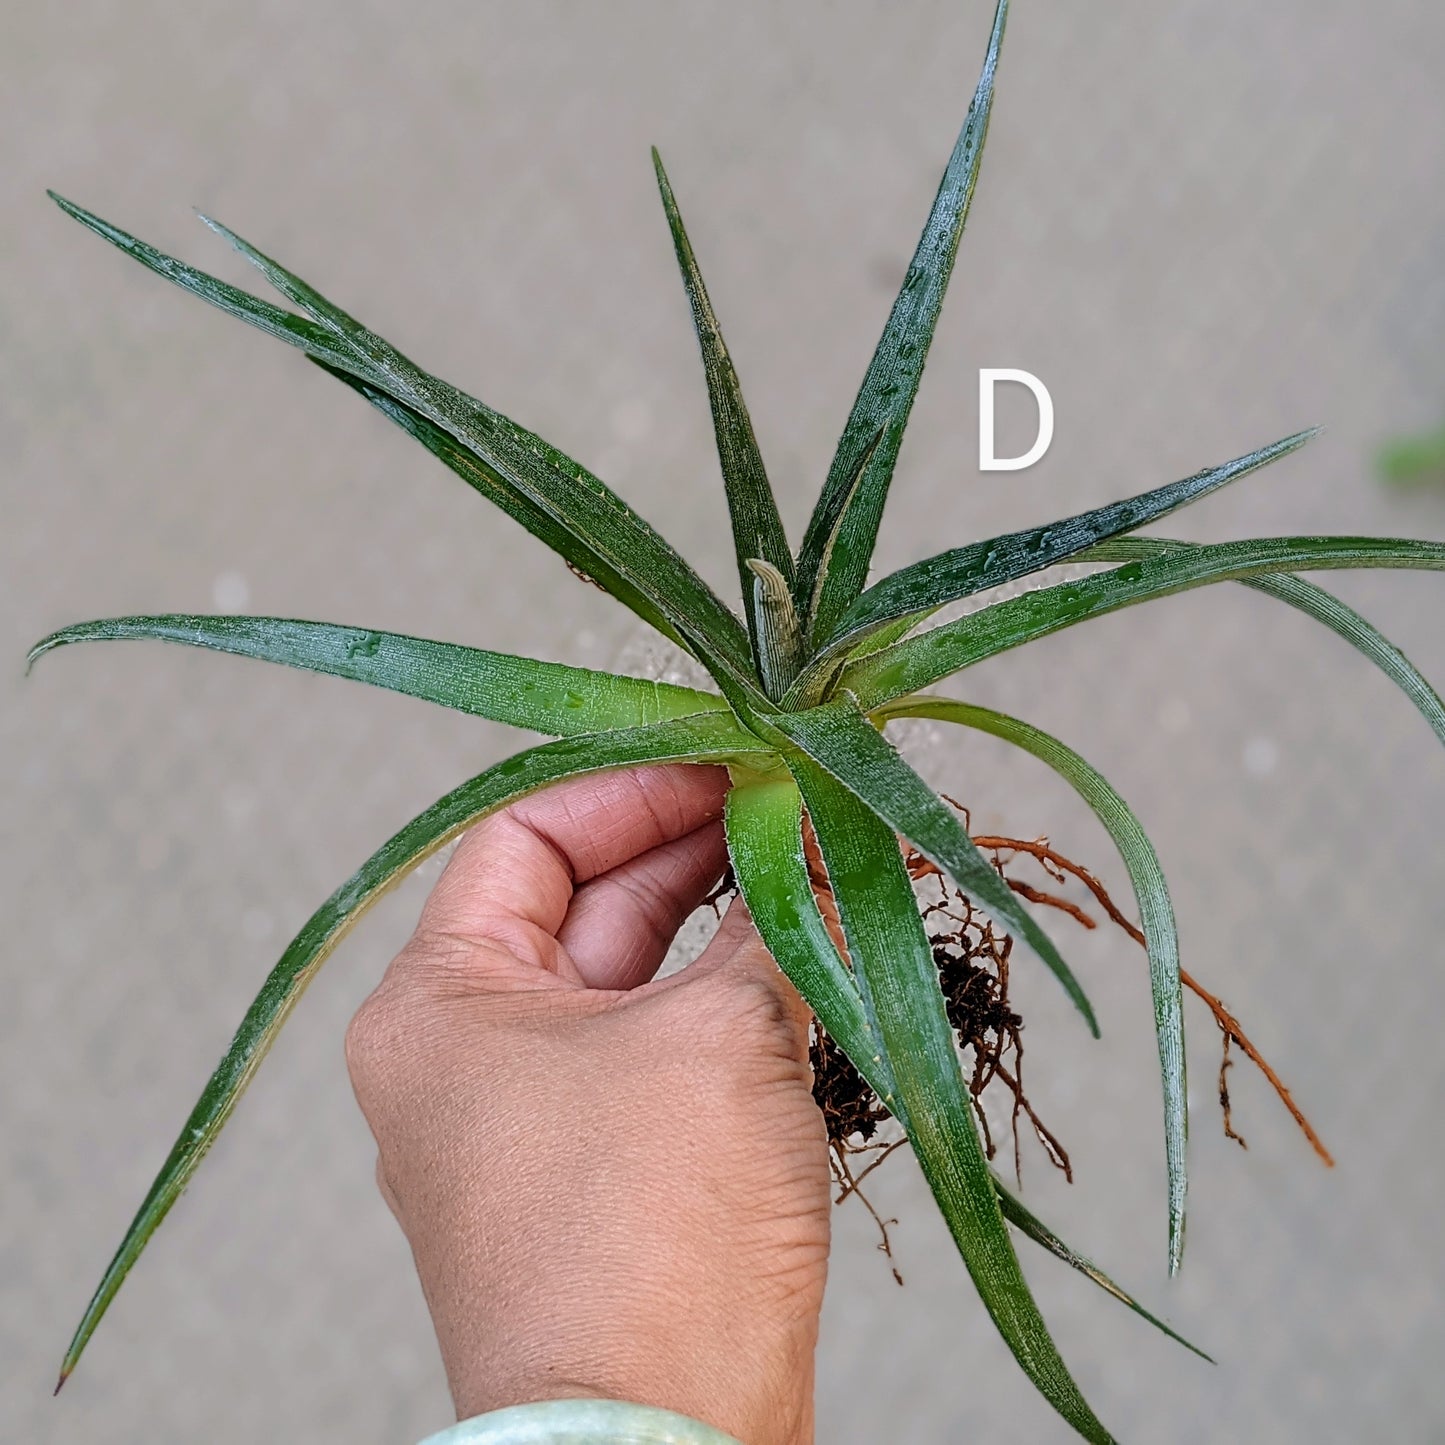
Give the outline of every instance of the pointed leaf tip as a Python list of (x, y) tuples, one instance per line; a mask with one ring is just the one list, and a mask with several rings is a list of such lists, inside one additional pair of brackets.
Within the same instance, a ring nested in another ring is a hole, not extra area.
[(915, 1154), (986, 1309), (1024, 1371), (1049, 1402), (1085, 1437), (1099, 1445), (1113, 1445), (1113, 1439), (1088, 1406), (1062, 1359), (1023, 1276), (988, 1167), (928, 939), (892, 824), (873, 811), (845, 782), (799, 751), (786, 759), (801, 790), (838, 909), (864, 1015), (874, 1029), (880, 1057), (871, 1071), (865, 1058), (859, 1072), (880, 1074), (897, 1089), (895, 1116), (903, 1123)]
[(35, 664), (39, 659), (50, 651), (64, 644), (66, 639), (64, 632), (56, 632), (46, 636), (32, 646), (26, 654), (25, 667), (25, 676), (29, 676)]
[(923, 695), (881, 710), (876, 716), (885, 721), (900, 717), (925, 717), (969, 727), (1002, 739), (1041, 760), (1069, 783), (1107, 829), (1125, 864), (1136, 899), (1147, 952), (1161, 1072), (1168, 1195), (1168, 1272), (1172, 1277), (1179, 1269), (1184, 1243), (1188, 1178), (1187, 1166), (1188, 1096), (1177, 927), (1167, 884), (1156, 851), (1135, 814), (1109, 782), (1082, 757), (1053, 736), (1019, 719), (957, 700)]
[(1081, 559), (1088, 548), (1138, 530), (1233, 483), (1300, 449), (1318, 429), (1301, 431), (1177, 481), (1049, 523), (957, 547), (899, 569), (868, 588), (846, 612), (831, 637), (814, 636), (816, 652), (804, 685), (835, 670), (838, 660), (882, 626), (1003, 585), (1071, 559)]
[(104, 223), (97, 217), (51, 188), (46, 188), (46, 195), (67, 215), (94, 229), (104, 227)]
[[(975, 190), (994, 96), (994, 86), (1008, 6), (1000, 0), (978, 83), (907, 272), (847, 420), (798, 555), (796, 595), (800, 609), (811, 607), (803, 621), (813, 639), (827, 639), (864, 587), (889, 488)], [(851, 485), (850, 470), (863, 440), (882, 425), (886, 438), (868, 467), (861, 487)], [(820, 578), (821, 553), (837, 532), (829, 575)]]
[(224, 240), (254, 264), (260, 265), (260, 253), (240, 236), (225, 225), (196, 207), (193, 208), (196, 218), (211, 231)]
[[(923, 691), (942, 678), (1009, 649), (1122, 608), (1221, 581), (1247, 581), (1272, 574), (1335, 569), (1390, 568), (1445, 570), (1445, 544), (1404, 538), (1306, 536), (1253, 539), (1170, 548), (1167, 554), (1140, 558), (1131, 569), (1113, 569), (1011, 598), (865, 657), (845, 669), (840, 685), (856, 695), (867, 712), (905, 694)], [(1081, 560), (1099, 560), (1106, 550), (1091, 548), (1079, 555)], [(1109, 543), (1108, 554), (1124, 549), (1117, 543)]]
[(222, 310), (295, 347), (358, 391), (548, 546), (582, 569), (646, 620), (728, 678), (722, 685), (738, 696), (755, 689), (749, 642), (741, 623), (662, 538), (597, 478), (526, 430), (418, 367), (299, 279), (213, 219), (205, 219), (307, 316), (277, 307), (163, 253), (80, 208), (61, 201), (68, 213), (145, 267)]
[(148, 640), (184, 645), (349, 679), (478, 716), (556, 736), (574, 736), (704, 714), (723, 714), (726, 705), (720, 696), (668, 684), (365, 628), (271, 617), (167, 614), (103, 619), (70, 625), (38, 644), (31, 654), (77, 642)]
[(995, 1174), (994, 1183), (1004, 1217), (1021, 1230), (1029, 1239), (1072, 1267), (1170, 1338), (1212, 1366), (1216, 1362), (1212, 1357), (1146, 1309), (1093, 1263), (1064, 1242), (1007, 1189)]
[(762, 557), (792, 586), (793, 560), (735, 367), (728, 350), (674, 194), (656, 147), (652, 148), (658, 188), (690, 310), (706, 379), (718, 456), (724, 484), (753, 665), (760, 676), (765, 667), (759, 639), (764, 625), (757, 612), (757, 585), (749, 569), (749, 558)]
[(689, 718), (565, 739), (516, 754), (457, 787), (399, 831), (318, 909), (286, 949), (251, 1006), (140, 1207), (87, 1306), (62, 1365), (61, 1383), (75, 1366), (125, 1279), (223, 1128), (298, 997), (348, 929), (389, 887), (482, 817), (533, 791), (584, 773), (663, 762), (727, 762), (742, 756), (767, 756), (767, 748), (755, 739), (749, 743), (724, 716)]

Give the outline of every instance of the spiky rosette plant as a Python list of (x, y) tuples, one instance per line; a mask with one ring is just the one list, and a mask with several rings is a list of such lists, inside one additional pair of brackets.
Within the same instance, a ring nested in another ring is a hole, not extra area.
[[(1067, 745), (1025, 722), (927, 690), (975, 663), (1102, 614), (1214, 582), (1239, 581), (1315, 617), (1359, 649), (1399, 685), (1445, 740), (1445, 705), (1407, 659), (1356, 613), (1295, 573), (1334, 568), (1445, 568), (1445, 544), (1369, 537), (1292, 536), (1201, 545), (1129, 534), (1299, 448), (1307, 431), (1121, 502), (937, 554), (868, 585), (867, 573), (890, 483), (973, 193), (991, 108), (1007, 3), (1000, 0), (979, 85), (914, 255), (852, 409), (800, 548), (789, 548), (735, 372), (660, 159), (656, 173), (701, 348), (741, 582), (740, 618), (644, 520), (592, 473), (521, 426), (420, 367), (238, 235), (208, 220), (298, 310), (281, 309), (163, 254), (59, 196), (64, 211), (166, 279), (290, 345), (355, 391), (566, 561), (702, 664), (717, 693), (356, 627), (246, 616), (135, 616), (77, 624), (45, 638), (30, 656), (77, 642), (149, 637), (350, 678), (558, 738), (520, 753), (461, 784), (389, 839), (308, 921), (264, 983), (101, 1280), (62, 1365), (66, 1378), (132, 1266), (223, 1126), (298, 997), (347, 928), (389, 886), (480, 818), (530, 792), (586, 772), (662, 762), (722, 763), (732, 771), (725, 826), (737, 882), (766, 944), (827, 1032), (903, 1127), (986, 1308), (1030, 1379), (1082, 1436), (1109, 1439), (1068, 1373), (1019, 1268), (1009, 1224), (1140, 1308), (1037, 1220), (990, 1171), (899, 840), (905, 839), (1054, 973), (1096, 1035), (1093, 1010), (1065, 960), (947, 807), (885, 738), (891, 720), (925, 717), (989, 732), (1040, 758), (1078, 791), (1113, 837), (1131, 878), (1147, 946), (1163, 1088), (1169, 1270), (1178, 1268), (1185, 1234), (1186, 1096), (1178, 946), (1170, 899), (1154, 848), (1118, 792)], [(910, 636), (940, 608), (1068, 561), (1116, 564), (1072, 581), (1031, 590)], [(803, 820), (815, 835), (846, 943), (835, 944), (810, 883)]]

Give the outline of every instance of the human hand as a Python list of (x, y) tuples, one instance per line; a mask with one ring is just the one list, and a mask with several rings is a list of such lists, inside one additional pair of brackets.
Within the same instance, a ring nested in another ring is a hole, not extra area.
[(462, 841), (425, 907), (416, 933), (351, 1023), (346, 1050), (355, 1092), (378, 1143), (378, 1183), (411, 1245), (460, 1417), (540, 1399), (595, 1395), (665, 1407), (707, 1422), (751, 1445), (806, 1445), (813, 1437), (813, 1365), (829, 1243), (829, 1172), (823, 1123), (811, 1097), (806, 1007), (773, 963), (738, 902), (700, 958), (680, 975), (653, 981), (674, 933), (721, 875), (726, 856), (720, 820), (728, 776), (718, 767), (662, 766), (582, 777), (528, 798), (477, 825)]

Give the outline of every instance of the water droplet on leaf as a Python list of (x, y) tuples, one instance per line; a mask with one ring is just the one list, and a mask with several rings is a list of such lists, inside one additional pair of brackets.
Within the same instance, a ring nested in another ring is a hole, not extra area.
[(357, 657), (374, 657), (379, 651), (381, 644), (381, 634), (369, 631), (360, 634), (348, 642), (347, 649), (347, 659), (353, 659)]

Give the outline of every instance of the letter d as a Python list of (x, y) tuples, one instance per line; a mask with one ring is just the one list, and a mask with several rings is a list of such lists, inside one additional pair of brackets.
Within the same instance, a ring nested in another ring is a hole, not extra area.
[[(979, 373), (980, 428), (979, 441), (979, 467), (985, 471), (1013, 471), (1025, 469), (1041, 459), (1051, 444), (1054, 426), (1054, 411), (1049, 391), (1039, 378), (1024, 370), (1009, 368), (981, 368)], [(1026, 386), (1034, 395), (1039, 411), (1039, 428), (1035, 442), (1025, 454), (1012, 458), (995, 457), (994, 386), (999, 381), (1017, 382)]]

